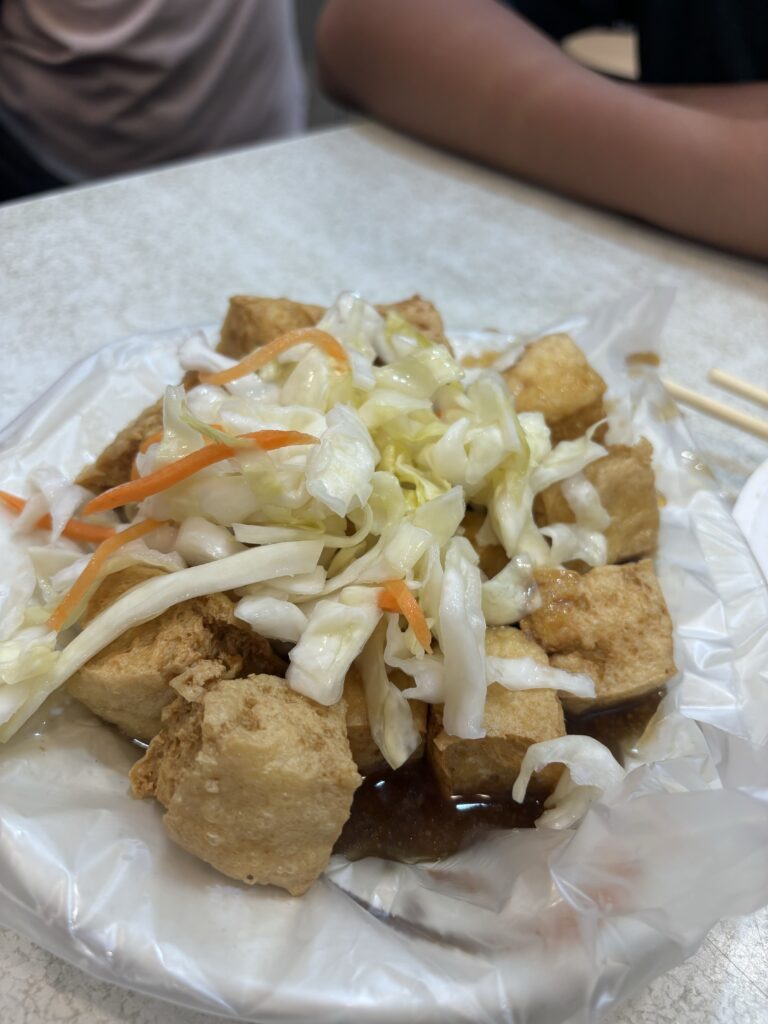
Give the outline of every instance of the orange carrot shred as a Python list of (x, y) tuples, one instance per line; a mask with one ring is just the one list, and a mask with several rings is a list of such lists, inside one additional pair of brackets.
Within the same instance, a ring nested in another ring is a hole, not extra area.
[(310, 343), (318, 347), (340, 363), (347, 364), (348, 360), (346, 352), (341, 344), (330, 334), (317, 328), (298, 328), (287, 332), (255, 350), (234, 366), (214, 373), (199, 373), (201, 383), (220, 385), (228, 383), (258, 370), (289, 349), (299, 344)]
[[(243, 449), (222, 443), (212, 443), (156, 470), (150, 474), (114, 487), (91, 499), (82, 510), (85, 515), (112, 509), (143, 500), (176, 484), (204, 468), (232, 457)], [(298, 431), (284, 430), (262, 430), (237, 436), (253, 440), (253, 448), (264, 450), (272, 450), (294, 445), (316, 444), (318, 438)]]
[(101, 569), (108, 558), (123, 545), (144, 535), (165, 524), (154, 520), (145, 520), (118, 533), (102, 542), (92, 556), (82, 572), (48, 620), (49, 628), (58, 632), (63, 626), (97, 580)]
[(378, 602), (380, 607), (384, 610), (396, 610), (404, 615), (416, 638), (427, 653), (431, 652), (432, 636), (422, 610), (403, 579), (393, 579), (383, 583)]
[(384, 611), (400, 613), (400, 607), (397, 601), (392, 594), (387, 591), (382, 589), (379, 596), (378, 603), (379, 608)]
[[(112, 528), (83, 522), (77, 519), (70, 519), (63, 528), (62, 535), (75, 540), (96, 543), (103, 541), (114, 535), (116, 531)], [(26, 508), (27, 500), (0, 490), (0, 501), (13, 512), (20, 514)], [(35, 529), (52, 529), (51, 515), (45, 514), (35, 525)]]

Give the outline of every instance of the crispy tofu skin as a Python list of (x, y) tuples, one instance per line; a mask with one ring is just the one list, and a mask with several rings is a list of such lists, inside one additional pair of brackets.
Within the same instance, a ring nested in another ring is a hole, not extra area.
[(598, 567), (585, 574), (559, 569), (538, 569), (535, 574), (542, 602), (539, 609), (521, 621), (522, 630), (548, 652), (552, 666), (574, 673), (587, 673), (594, 681), (597, 694), (595, 700), (560, 694), (566, 711), (579, 712), (623, 704), (650, 693), (662, 686), (676, 671), (673, 656), (672, 625), (651, 561), (644, 560), (626, 565)]
[(395, 303), (377, 305), (376, 308), (380, 314), (384, 316), (391, 311), (397, 313), (403, 318), (432, 340), (444, 345), (449, 345), (445, 335), (443, 322), (439, 312), (432, 303), (418, 295), (414, 295), (409, 298)]
[[(602, 505), (613, 519), (605, 532), (608, 549), (607, 560), (610, 565), (653, 555), (657, 545), (659, 526), (659, 510), (652, 461), (653, 447), (646, 439), (642, 439), (633, 447), (618, 445), (609, 447), (607, 456), (589, 465), (584, 472), (598, 492)], [(554, 484), (537, 496), (534, 510), (538, 526), (561, 522), (570, 523), (575, 521), (574, 514), (564, 497), (560, 484)]]
[(478, 553), (480, 569), (484, 572), (489, 579), (495, 576), (507, 566), (509, 560), (503, 547), (497, 544), (482, 546), (478, 544), (477, 535), (484, 522), (485, 514), (477, 509), (469, 509), (466, 513), (461, 525), (467, 538)]
[[(169, 683), (201, 661), (214, 662), (220, 675), (230, 677), (251, 672), (282, 672), (285, 666), (272, 650), (268, 642), (234, 617), (233, 603), (225, 594), (214, 594), (179, 604), (157, 618), (126, 632), (87, 663), (68, 682), (68, 691), (98, 716), (112, 723), (129, 736), (148, 742), (161, 728), (161, 712), (174, 695)], [(127, 590), (148, 578), (145, 566), (114, 574), (106, 579), (89, 603), (87, 617), (91, 618)]]
[(194, 703), (178, 698), (165, 710), (163, 728), (131, 772), (133, 791), (139, 797), (155, 796), (167, 810), (162, 822), (173, 840), (229, 877), (251, 884), (275, 884), (298, 896), (307, 890), (326, 867), (334, 845), (350, 812), (353, 794), (361, 781), (348, 747), (344, 702), (326, 708), (292, 691), (283, 679), (258, 674), (244, 679), (221, 680), (206, 688)]
[[(366, 775), (387, 768), (387, 764), (373, 738), (370, 728), (363, 682), (357, 667), (352, 665), (345, 680), (343, 697), (346, 703), (346, 724), (349, 743), (353, 758), (361, 774)], [(422, 742), (408, 760), (411, 761), (420, 759), (423, 753), (427, 718), (427, 705), (420, 701), (409, 701), (414, 723), (422, 738)], [(406, 689), (413, 685), (413, 681), (399, 670), (390, 670), (389, 675), (390, 680), (401, 689)]]
[(605, 381), (592, 369), (583, 353), (567, 334), (553, 334), (542, 338), (527, 346), (516, 363), (503, 374), (513, 395), (518, 412), (538, 411), (543, 414), (550, 429), (553, 444), (581, 436), (592, 425), (605, 416), (603, 398), (606, 388)]
[(78, 484), (94, 492), (98, 493), (125, 482), (130, 479), (133, 462), (142, 442), (162, 428), (162, 399), (147, 408), (131, 423), (121, 431), (99, 456), (95, 462), (82, 470), (76, 480)]
[[(565, 727), (562, 707), (556, 692), (545, 689), (513, 692), (494, 682), (488, 689), (484, 715), (485, 737), (478, 740), (467, 740), (449, 735), (443, 730), (442, 706), (431, 707), (427, 746), (428, 756), (441, 787), (447, 795), (510, 792), (518, 775), (525, 752), (531, 744), (565, 735)], [(512, 626), (488, 629), (486, 636), (486, 650), (489, 655), (510, 658), (529, 657), (543, 664), (549, 663), (546, 654), (538, 645)], [(538, 796), (550, 794), (562, 771), (560, 765), (550, 765), (532, 778), (530, 792)]]
[(238, 361), (254, 349), (293, 329), (312, 326), (323, 316), (323, 307), (294, 302), (283, 298), (266, 298), (246, 296), (234, 296), (229, 301), (229, 308), (221, 330), (220, 342), (216, 350)]
[[(325, 311), (324, 307), (296, 302), (282, 298), (270, 298), (246, 296), (235, 296), (230, 299), (228, 311), (222, 327), (218, 351), (232, 358), (241, 359), (255, 348), (291, 330), (315, 325), (321, 318)], [(440, 315), (432, 304), (417, 295), (400, 302), (376, 306), (377, 310), (384, 316), (391, 309), (436, 342), (447, 344)]]

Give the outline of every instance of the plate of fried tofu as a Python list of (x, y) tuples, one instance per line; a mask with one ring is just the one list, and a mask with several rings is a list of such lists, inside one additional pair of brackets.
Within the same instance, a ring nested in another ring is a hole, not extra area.
[[(707, 872), (689, 862), (719, 820), (708, 863), (727, 891), (734, 866), (720, 833), (747, 837), (760, 809), (735, 797), (749, 780), (718, 772), (729, 743), (760, 751), (768, 733), (755, 672), (765, 641), (753, 626), (768, 598), (745, 545), (705, 477), (692, 479), (678, 456), (685, 425), (669, 416), (653, 368), (627, 359), (662, 322), (665, 302), (652, 295), (525, 339), (498, 332), (447, 331), (435, 306), (419, 296), (382, 306), (349, 292), (327, 305), (237, 295), (221, 325), (136, 338), (98, 352), (5, 433), (0, 463), (7, 590), (0, 605), (0, 773), (8, 832), (0, 841), (0, 919), (103, 977), (195, 1007), (246, 1019), (383, 1019), (380, 1013), (468, 1020), (526, 1005), (533, 1019), (562, 1020), (615, 976), (622, 955), (663, 968), (673, 962), (667, 935), (702, 934), (727, 907), (693, 897)], [(691, 898), (667, 913), (659, 894), (685, 879)], [(750, 615), (732, 616), (742, 592), (756, 597)], [(359, 948), (352, 987), (341, 950)], [(539, 966), (543, 955), (563, 968), (554, 984)], [(54, 884), (41, 891), (42, 865), (52, 866)]]

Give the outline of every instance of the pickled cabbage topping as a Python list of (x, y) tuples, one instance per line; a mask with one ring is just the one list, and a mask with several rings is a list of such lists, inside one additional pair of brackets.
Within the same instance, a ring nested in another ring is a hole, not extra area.
[[(29, 482), (30, 502), (14, 528), (35, 541), (37, 555), (0, 595), (0, 738), (7, 739), (58, 685), (122, 632), (191, 597), (217, 591), (235, 592), (237, 617), (267, 638), (291, 645), (286, 681), (295, 690), (324, 705), (339, 701), (352, 662), (360, 669), (374, 741), (393, 768), (403, 763), (419, 743), (409, 707), (412, 699), (443, 704), (444, 729), (457, 737), (481, 738), (487, 687), (495, 681), (510, 689), (551, 688), (586, 697), (594, 692), (590, 679), (547, 668), (528, 658), (485, 657), (486, 626), (512, 625), (536, 606), (533, 568), (579, 559), (595, 566), (605, 562), (607, 516), (582, 470), (606, 453), (591, 435), (553, 445), (542, 414), (518, 412), (503, 378), (493, 368), (465, 373), (445, 345), (434, 342), (393, 312), (383, 317), (359, 296), (346, 292), (306, 335), (273, 352), (255, 372), (213, 351), (200, 331), (187, 341), (179, 354), (183, 368), (201, 371), (204, 381), (188, 389), (174, 384), (165, 391), (162, 430), (143, 445), (117, 505), (134, 524), (150, 518), (167, 526), (125, 546), (101, 567), (101, 575), (138, 561), (160, 570), (80, 628), (81, 605), (58, 637), (43, 624), (89, 560), (82, 548), (58, 537), (71, 516), (81, 516), (89, 494), (45, 466)], [(504, 546), (508, 563), (489, 580), (462, 526), (468, 505), (486, 511), (480, 542)], [(552, 484), (560, 484), (576, 521), (538, 528), (533, 513), (534, 497)], [(39, 532), (30, 533), (43, 515), (50, 515), (52, 528), (42, 557)], [(113, 511), (92, 519), (120, 532), (123, 520)], [(412, 684), (401, 689), (389, 681), (387, 668), (403, 671)], [(572, 784), (583, 787), (582, 759), (570, 766)], [(519, 787), (538, 756), (534, 746), (527, 756)], [(158, 484), (146, 498), (139, 485), (149, 477)]]

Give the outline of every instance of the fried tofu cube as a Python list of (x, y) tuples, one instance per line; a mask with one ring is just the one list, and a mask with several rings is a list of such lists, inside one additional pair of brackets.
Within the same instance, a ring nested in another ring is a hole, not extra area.
[[(659, 527), (659, 509), (652, 462), (653, 447), (644, 437), (633, 447), (621, 445), (609, 446), (607, 455), (586, 467), (584, 474), (596, 489), (603, 507), (611, 517), (611, 522), (605, 531), (607, 546), (607, 563), (614, 564), (649, 556), (656, 550)], [(554, 484), (537, 496), (535, 507), (536, 522), (540, 526), (556, 523), (573, 523), (576, 516), (565, 498), (560, 484)]]
[(498, 544), (480, 545), (478, 541), (478, 534), (483, 524), (485, 516), (481, 511), (474, 509), (468, 509), (461, 524), (465, 535), (478, 554), (480, 568), (490, 580), (506, 567), (509, 561), (503, 547)]
[(582, 436), (591, 425), (605, 417), (603, 401), (606, 385), (601, 376), (592, 369), (582, 351), (567, 334), (552, 334), (527, 345), (518, 361), (503, 374), (514, 397), (517, 412), (537, 411), (542, 413), (550, 429), (552, 444)]
[[(470, 740), (448, 735), (443, 728), (442, 706), (431, 707), (427, 744), (428, 756), (441, 788), (447, 795), (510, 792), (518, 776), (524, 755), (531, 744), (565, 735), (563, 710), (556, 692), (546, 689), (511, 691), (494, 682), (488, 688), (484, 716), (485, 738)], [(492, 656), (510, 658), (530, 658), (542, 664), (548, 664), (547, 655), (537, 644), (512, 626), (486, 630), (486, 653)], [(561, 771), (560, 765), (550, 765), (533, 777), (530, 792), (539, 796), (548, 795), (556, 784)]]
[(596, 698), (590, 699), (563, 693), (560, 697), (567, 712), (580, 712), (624, 704), (656, 691), (677, 671), (673, 658), (672, 623), (651, 562), (644, 560), (623, 565), (598, 567), (584, 574), (562, 569), (538, 569), (535, 573), (541, 599), (541, 607), (521, 621), (521, 629), (547, 651), (552, 666), (570, 672), (588, 674), (595, 682)]
[(448, 345), (441, 316), (436, 307), (429, 301), (416, 294), (407, 299), (394, 303), (378, 305), (376, 308), (383, 317), (390, 311), (396, 313), (427, 337), (436, 342), (444, 345)]
[[(67, 682), (69, 692), (98, 716), (113, 724), (130, 737), (148, 741), (160, 730), (162, 710), (174, 695), (169, 683), (200, 661), (215, 662), (221, 675), (233, 676), (253, 672), (281, 672), (285, 667), (265, 639), (233, 616), (234, 603), (224, 594), (213, 594), (176, 605), (155, 619), (127, 631), (88, 662)], [(107, 577), (89, 603), (87, 618), (91, 618), (127, 590), (148, 578), (146, 567), (135, 567)]]
[[(387, 764), (373, 738), (370, 727), (363, 681), (357, 668), (353, 663), (345, 680), (343, 697), (346, 703), (346, 720), (347, 734), (353, 758), (361, 774), (367, 775), (387, 768)], [(408, 760), (411, 761), (420, 759), (423, 753), (426, 732), (427, 706), (421, 701), (409, 701), (415, 726), (422, 738), (422, 742)], [(413, 680), (400, 670), (388, 670), (390, 680), (402, 690), (407, 689), (413, 685)]]
[(166, 809), (162, 823), (174, 841), (227, 876), (249, 884), (274, 884), (297, 896), (306, 891), (326, 867), (335, 842), (349, 816), (353, 795), (361, 781), (351, 755), (346, 735), (344, 702), (326, 708), (291, 690), (285, 680), (266, 674), (240, 679), (222, 680), (205, 689), (197, 702), (177, 698), (165, 711), (163, 728), (130, 773), (134, 792), (138, 797), (155, 796)]
[[(222, 327), (218, 351), (232, 358), (241, 359), (256, 347), (267, 343), (287, 331), (304, 327), (315, 326), (326, 310), (320, 306), (296, 302), (282, 298), (270, 298), (247, 296), (235, 296), (230, 299), (228, 311)], [(432, 340), (447, 345), (441, 317), (434, 305), (417, 294), (399, 302), (379, 305), (374, 308), (384, 317), (390, 310), (398, 314)]]
[(324, 311), (322, 307), (296, 302), (283, 298), (267, 298), (241, 295), (230, 298), (228, 310), (221, 331), (220, 341), (216, 351), (235, 359), (241, 359), (255, 348), (265, 344), (287, 331), (312, 326), (320, 319)]
[(83, 468), (75, 482), (93, 492), (98, 493), (130, 480), (132, 466), (141, 444), (147, 439), (163, 427), (163, 404), (161, 399), (157, 402), (143, 410), (129, 425), (122, 430), (91, 465)]

